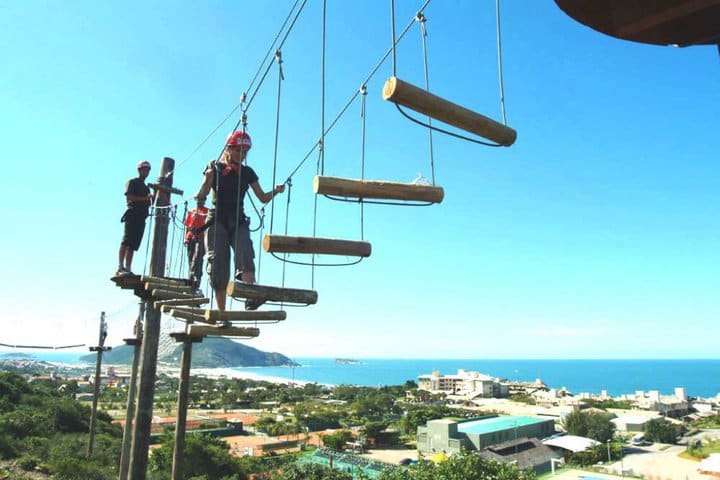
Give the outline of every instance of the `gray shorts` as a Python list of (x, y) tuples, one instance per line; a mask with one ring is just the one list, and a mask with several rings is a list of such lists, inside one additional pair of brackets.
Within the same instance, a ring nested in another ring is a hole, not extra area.
[(225, 289), (229, 283), (230, 275), (230, 250), (233, 250), (235, 277), (245, 272), (255, 272), (254, 260), (255, 256), (253, 245), (250, 237), (249, 224), (246, 220), (238, 225), (231, 221), (215, 221), (211, 214), (207, 220), (210, 225), (205, 233), (205, 242), (207, 253), (207, 269), (212, 287), (216, 289)]

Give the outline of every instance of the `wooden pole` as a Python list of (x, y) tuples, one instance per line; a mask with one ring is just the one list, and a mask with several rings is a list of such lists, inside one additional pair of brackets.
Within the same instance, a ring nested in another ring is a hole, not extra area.
[(89, 429), (89, 435), (86, 458), (90, 459), (92, 455), (94, 444), (96, 417), (97, 419), (97, 409), (100, 392), (101, 376), (102, 353), (107, 350), (110, 350), (110, 347), (104, 347), (104, 342), (107, 335), (107, 324), (105, 321), (105, 312), (101, 312), (98, 347), (90, 347), (89, 350), (97, 352), (96, 366), (94, 386), (92, 408)]
[(315, 176), (313, 185), (315, 193), (363, 199), (383, 199), (440, 203), (444, 197), (444, 188), (430, 185), (371, 180), (350, 179), (325, 176)]
[(142, 321), (145, 311), (145, 301), (141, 301), (139, 305), (139, 311), (135, 326), (135, 336), (133, 344), (133, 359), (132, 363), (130, 381), (128, 389), (127, 405), (121, 452), (119, 480), (128, 480), (128, 474), (130, 458), (130, 453), (135, 407), (135, 399), (137, 387), (137, 378), (139, 362), (141, 352), (142, 334)]
[(390, 77), (386, 82), (383, 88), (383, 98), (458, 128), (483, 137), (505, 146), (510, 146), (515, 142), (517, 135), (515, 130), (480, 114), (448, 101), (442, 98), (401, 80), (396, 77)]
[[(160, 331), (160, 309), (154, 306), (146, 310), (144, 332), (142, 344), (141, 366), (135, 416), (133, 429), (129, 478), (133, 480), (145, 480), (147, 473), (149, 445), (153, 411), (153, 406), (157, 361), (157, 355)], [(161, 208), (170, 206), (170, 193), (160, 190), (156, 192), (155, 205), (155, 224), (150, 265), (150, 276), (163, 277), (166, 255), (169, 218), (169, 208)], [(172, 188), (174, 165), (174, 159), (164, 156), (161, 167), (159, 184)]]
[(192, 342), (190, 338), (186, 336), (183, 342), (183, 347), (181, 359), (181, 369), (180, 373), (176, 429), (175, 427), (173, 458), (172, 461), (171, 480), (183, 480), (183, 456), (185, 448), (185, 440), (188, 400), (189, 392), (190, 374), (192, 354)]
[(293, 253), (326, 254), (365, 257), (369, 257), (371, 253), (371, 243), (364, 241), (356, 241), (335, 239), (314, 237), (301, 237), (266, 234), (263, 240), (263, 247), (266, 252)]

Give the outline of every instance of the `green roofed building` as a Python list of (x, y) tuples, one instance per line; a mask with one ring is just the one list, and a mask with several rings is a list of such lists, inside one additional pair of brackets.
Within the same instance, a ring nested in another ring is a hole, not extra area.
[(448, 454), (453, 454), (462, 451), (479, 451), (487, 447), (524, 437), (541, 439), (550, 436), (555, 433), (554, 420), (520, 416), (500, 416), (494, 415), (459, 422), (446, 419), (431, 420), (423, 427), (418, 427), (417, 444), (419, 453), (431, 453), (444, 452)]

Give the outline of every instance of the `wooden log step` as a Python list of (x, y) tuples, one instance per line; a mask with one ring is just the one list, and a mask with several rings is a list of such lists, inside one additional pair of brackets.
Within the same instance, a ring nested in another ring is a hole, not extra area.
[(352, 198), (367, 199), (381, 199), (441, 203), (444, 197), (444, 188), (428, 185), (383, 181), (352, 179), (324, 176), (315, 176), (313, 184), (314, 192), (319, 194), (340, 196)]
[(163, 300), (155, 301), (154, 304), (155, 308), (159, 308), (163, 306), (199, 306), (210, 302), (210, 299), (205, 297), (200, 298), (178, 299)]
[(159, 283), (151, 282), (145, 282), (144, 286), (146, 290), (151, 290), (158, 289), (178, 292), (183, 293), (193, 293), (193, 288), (188, 285), (171, 285)]
[(164, 312), (176, 318), (191, 322), (207, 322), (200, 308), (195, 311), (169, 307), (170, 306), (166, 306), (162, 307)]
[(189, 337), (194, 338), (208, 336), (217, 336), (236, 337), (253, 338), (259, 336), (260, 331), (259, 328), (253, 327), (220, 326), (215, 326), (191, 324), (186, 326), (186, 331)]
[(292, 303), (303, 304), (308, 305), (317, 303), (318, 295), (317, 291), (299, 289), (285, 288), (255, 284), (250, 284), (236, 281), (228, 283), (227, 294), (232, 297), (237, 298), (275, 302)]
[(190, 284), (189, 280), (185, 279), (177, 278), (164, 277), (148, 276), (141, 276), (142, 283), (148, 282), (160, 285), (181, 286), (186, 286)]
[(204, 309), (198, 309), (183, 307), (163, 306), (161, 310), (174, 316), (178, 313), (191, 314), (191, 318), (194, 320), (201, 316), (202, 322), (212, 324), (232, 321), (243, 322), (278, 322), (286, 319), (287, 313), (281, 310), (277, 311), (265, 311), (261, 310), (249, 311), (244, 310), (240, 311), (230, 310), (232, 311), (224, 311)]
[(383, 98), (450, 125), (488, 139), (504, 146), (510, 146), (515, 142), (517, 135), (515, 130), (480, 114), (453, 103), (393, 76), (386, 81), (383, 88)]
[(157, 300), (187, 299), (192, 299), (205, 298), (202, 296), (190, 293), (186, 293), (169, 290), (161, 289), (153, 289), (151, 292), (152, 297), (153, 297)]
[(364, 241), (358, 241), (313, 237), (286, 236), (266, 234), (263, 239), (263, 247), (266, 252), (284, 253), (325, 254), (364, 257), (369, 257), (371, 253), (371, 243)]
[(168, 335), (173, 338), (178, 342), (182, 342), (189, 341), (193, 343), (202, 342), (203, 337), (191, 337), (185, 332), (172, 332)]

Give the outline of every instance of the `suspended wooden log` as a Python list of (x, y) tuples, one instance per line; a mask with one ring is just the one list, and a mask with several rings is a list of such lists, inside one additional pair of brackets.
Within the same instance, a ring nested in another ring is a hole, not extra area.
[(164, 277), (148, 276), (142, 276), (141, 279), (143, 283), (149, 282), (155, 284), (159, 285), (180, 286), (186, 286), (190, 284), (189, 280), (185, 279)]
[(122, 340), (124, 341), (126, 345), (130, 346), (134, 346), (138, 344), (139, 343), (139, 339), (137, 338), (126, 338)]
[(230, 297), (274, 302), (293, 303), (309, 305), (317, 303), (318, 295), (317, 291), (299, 289), (285, 288), (255, 284), (250, 284), (236, 281), (228, 284), (227, 293)]
[(314, 237), (308, 237), (273, 235), (264, 235), (263, 244), (264, 250), (268, 252), (285, 253), (325, 254), (364, 257), (369, 257), (371, 253), (371, 243), (364, 241), (356, 241), (335, 239)]
[(315, 193), (327, 195), (332, 195), (355, 198), (370, 199), (385, 199), (409, 201), (418, 201), (434, 203), (441, 203), (444, 197), (444, 188), (429, 185), (413, 184), (383, 181), (352, 179), (324, 176), (315, 176), (313, 185)]
[(157, 300), (185, 299), (193, 299), (204, 298), (203, 296), (190, 293), (184, 293), (170, 290), (160, 289), (153, 289), (151, 292), (152, 297), (153, 297)]
[(197, 337), (212, 336), (242, 337), (247, 338), (253, 338), (259, 336), (260, 331), (259, 328), (253, 327), (220, 326), (199, 325), (192, 324), (187, 326), (186, 331), (189, 337), (193, 338)]
[(199, 306), (210, 302), (210, 299), (205, 297), (200, 298), (177, 299), (163, 300), (155, 301), (154, 304), (155, 308), (159, 308), (163, 306)]
[(515, 130), (480, 114), (458, 105), (401, 80), (396, 77), (390, 77), (386, 82), (383, 88), (383, 98), (450, 125), (488, 139), (504, 146), (510, 146), (515, 142), (517, 134)]
[(285, 320), (287, 316), (286, 312), (281, 310), (277, 311), (263, 311), (259, 310), (251, 311), (232, 311), (204, 310), (204, 318), (211, 323), (233, 321), (280, 321)]
[(162, 284), (151, 282), (145, 282), (144, 286), (146, 290), (160, 289), (162, 290), (173, 291), (181, 293), (193, 293), (193, 288), (188, 285), (172, 285)]
[(194, 310), (188, 310), (166, 306), (162, 307), (164, 312), (176, 318), (192, 322), (201, 322), (205, 323), (206, 321), (201, 309)]
[(182, 342), (189, 341), (193, 343), (197, 343), (202, 342), (204, 337), (200, 336), (196, 337), (191, 337), (185, 332), (172, 332), (168, 335), (173, 338), (178, 342)]

